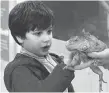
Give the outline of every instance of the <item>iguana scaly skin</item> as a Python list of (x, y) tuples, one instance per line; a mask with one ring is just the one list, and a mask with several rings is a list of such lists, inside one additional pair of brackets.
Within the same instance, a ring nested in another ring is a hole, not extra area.
[[(72, 51), (76, 51), (78, 54), (81, 61), (85, 63), (86, 61), (87, 63), (89, 59), (90, 61), (90, 59), (87, 55), (87, 53), (95, 52), (99, 52), (102, 51), (107, 48), (107, 45), (94, 36), (92, 35), (88, 32), (83, 31), (81, 36), (75, 36), (70, 38), (66, 43), (66, 47), (68, 50), (74, 52)], [(95, 64), (97, 63), (93, 64), (90, 66), (90, 67), (94, 73), (98, 74), (99, 76), (99, 91), (102, 91), (102, 82), (106, 83), (103, 79), (103, 73), (100, 68)]]

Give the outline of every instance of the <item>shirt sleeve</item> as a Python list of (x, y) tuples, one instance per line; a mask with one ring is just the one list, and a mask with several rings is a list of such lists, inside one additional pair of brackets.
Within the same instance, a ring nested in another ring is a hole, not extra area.
[(63, 67), (66, 65), (64, 64), (60, 64), (56, 66), (51, 74), (44, 80), (40, 80), (35, 76), (34, 76), (28, 68), (24, 66), (20, 66), (14, 69), (13, 73), (12, 74), (12, 83), (13, 91), (18, 92), (62, 92), (70, 85), (72, 80), (74, 77), (74, 72), (72, 71), (67, 70), (63, 70)]

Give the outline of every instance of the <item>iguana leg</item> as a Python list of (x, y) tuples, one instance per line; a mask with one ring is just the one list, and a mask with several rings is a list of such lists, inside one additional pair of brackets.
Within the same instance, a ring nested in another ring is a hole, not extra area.
[(90, 67), (94, 73), (98, 74), (99, 76), (99, 92), (103, 91), (102, 88), (102, 82), (106, 83), (108, 83), (104, 81), (103, 78), (103, 73), (100, 68), (94, 65), (91, 65)]

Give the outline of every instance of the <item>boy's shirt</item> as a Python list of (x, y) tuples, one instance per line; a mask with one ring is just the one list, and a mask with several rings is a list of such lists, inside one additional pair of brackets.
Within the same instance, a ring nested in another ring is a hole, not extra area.
[(22, 48), (20, 53), (31, 57), (36, 59), (37, 60), (42, 64), (43, 64), (45, 68), (49, 71), (50, 74), (54, 68), (57, 64), (51, 57), (49, 54), (45, 57), (39, 57), (32, 53), (23, 48)]
[[(50, 74), (52, 72), (54, 68), (57, 64), (52, 58), (49, 54), (47, 56), (43, 57), (39, 57), (32, 53), (23, 48), (22, 48), (20, 52), (22, 54), (24, 54), (31, 57), (36, 59), (37, 60), (43, 65), (44, 65), (44, 66), (48, 71)], [(63, 92), (68, 92), (68, 88), (65, 88), (67, 89)]]

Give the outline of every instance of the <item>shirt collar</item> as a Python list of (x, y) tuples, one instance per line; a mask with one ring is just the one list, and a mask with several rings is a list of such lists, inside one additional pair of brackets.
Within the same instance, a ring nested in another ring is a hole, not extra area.
[(49, 63), (53, 63), (54, 65), (54, 61), (48, 53), (48, 55), (44, 57), (40, 57), (30, 52), (24, 48), (22, 46), (20, 53), (27, 56), (31, 57), (37, 60), (43, 64)]
[(40, 57), (30, 52), (24, 48), (22, 46), (20, 53), (31, 57), (37, 59), (45, 59), (45, 57)]

